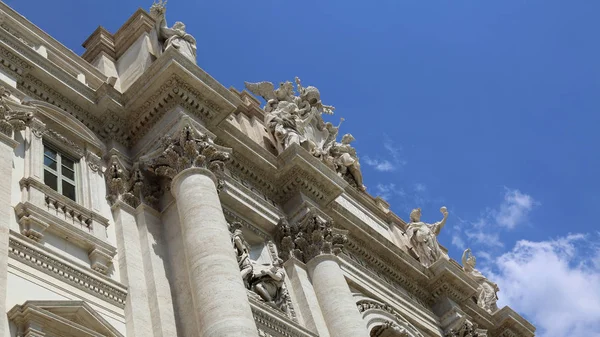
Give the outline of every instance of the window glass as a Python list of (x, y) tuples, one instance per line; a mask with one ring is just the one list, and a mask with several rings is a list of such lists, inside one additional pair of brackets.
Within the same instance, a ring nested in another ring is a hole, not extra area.
[(46, 170), (44, 172), (44, 183), (53, 189), (57, 191), (58, 191), (58, 189), (57, 176), (50, 172)]
[(76, 201), (76, 162), (64, 154), (48, 146), (44, 145), (44, 183), (54, 190), (71, 199)]
[(75, 186), (68, 182), (63, 180), (62, 183), (62, 194), (67, 197), (75, 201)]

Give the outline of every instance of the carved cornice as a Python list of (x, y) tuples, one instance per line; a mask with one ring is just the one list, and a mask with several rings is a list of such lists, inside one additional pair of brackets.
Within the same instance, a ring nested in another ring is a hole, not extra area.
[(349, 238), (346, 248), (345, 255), (349, 257), (348, 261), (357, 263), (361, 268), (366, 269), (372, 274), (385, 281), (389, 284), (396, 285), (405, 291), (411, 296), (416, 296), (412, 299), (416, 301), (429, 311), (430, 309), (427, 304), (431, 296), (426, 286), (427, 278), (425, 275), (415, 276), (411, 276), (407, 273), (408, 269), (400, 264), (396, 259), (390, 259), (375, 253), (368, 249), (369, 245), (368, 243), (359, 239), (352, 235)]
[(494, 333), (493, 336), (506, 337), (534, 337), (536, 328), (530, 323), (509, 307), (505, 307), (495, 312), (493, 316), (495, 323)]
[(12, 233), (9, 242), (9, 256), (47, 274), (48, 275), (75, 287), (85, 291), (103, 300), (124, 308), (127, 295), (127, 292), (125, 287), (99, 274), (94, 274), (76, 266), (73, 262), (62, 261), (45, 252), (34, 244), (28, 242)]
[(102, 120), (96, 116), (85, 110), (80, 106), (52, 88), (48, 85), (30, 74), (28, 74), (21, 79), (18, 83), (20, 89), (30, 95), (55, 106), (65, 111), (74, 117), (95, 133), (99, 135), (101, 134), (101, 130)]
[(20, 77), (28, 73), (33, 67), (33, 66), (16, 55), (9, 50), (1, 46), (0, 47), (0, 63), (1, 63)]
[(454, 264), (444, 258), (439, 258), (430, 268), (434, 275), (429, 282), (429, 288), (431, 292), (431, 303), (433, 303), (439, 298), (445, 296), (453, 300), (458, 303), (462, 303), (470, 299), (477, 292), (477, 283), (468, 277), (463, 270), (459, 268)]

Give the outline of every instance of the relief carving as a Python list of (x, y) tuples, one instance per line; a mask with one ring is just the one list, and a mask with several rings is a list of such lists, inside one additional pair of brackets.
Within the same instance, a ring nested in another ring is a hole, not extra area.
[(143, 174), (138, 163), (134, 163), (131, 171), (126, 168), (117, 155), (113, 155), (108, 163), (105, 175), (107, 186), (107, 200), (112, 206), (118, 199), (135, 208), (143, 202), (154, 207), (158, 203), (160, 192), (160, 185), (149, 181)]

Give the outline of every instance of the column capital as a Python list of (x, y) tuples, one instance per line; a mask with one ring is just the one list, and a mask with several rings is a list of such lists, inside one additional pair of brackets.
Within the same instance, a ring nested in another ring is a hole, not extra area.
[(292, 257), (297, 259), (303, 263), (307, 263), (317, 256), (323, 255), (330, 255), (334, 257), (342, 251), (343, 247), (347, 241), (346, 231), (334, 228), (332, 220), (325, 220), (319, 216), (315, 209), (310, 208), (306, 214), (298, 221), (291, 225), (288, 222), (286, 218), (281, 218), (277, 226), (276, 242), (279, 247), (281, 258), (285, 261)]
[(11, 92), (4, 87), (0, 85), (0, 132), (8, 137), (12, 137), (14, 132), (24, 130), (25, 128), (33, 118), (34, 107), (28, 106), (15, 101), (10, 98)]
[(177, 132), (173, 135), (162, 138), (157, 149), (151, 153), (140, 158), (140, 161), (144, 163), (147, 169), (157, 175), (172, 179), (187, 169), (194, 168), (202, 168), (210, 171), (218, 177), (224, 170), (224, 165), (230, 158), (231, 149), (217, 145), (205, 134), (199, 131), (189, 124), (186, 124)]

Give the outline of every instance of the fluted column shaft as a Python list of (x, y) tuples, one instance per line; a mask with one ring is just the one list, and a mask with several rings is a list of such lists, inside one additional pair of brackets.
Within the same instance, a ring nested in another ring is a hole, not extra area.
[(320, 306), (331, 337), (365, 337), (369, 336), (365, 323), (361, 317), (339, 264), (336, 256), (332, 254), (321, 254), (311, 259), (307, 264), (308, 271), (311, 278), (314, 290)]
[(258, 336), (247, 294), (242, 281), (238, 264), (232, 246), (226, 221), (224, 217), (216, 186), (216, 177), (206, 168), (188, 168), (176, 175), (172, 181), (172, 192), (176, 200), (178, 210), (186, 260), (189, 275), (195, 314), (197, 319), (200, 337)]

